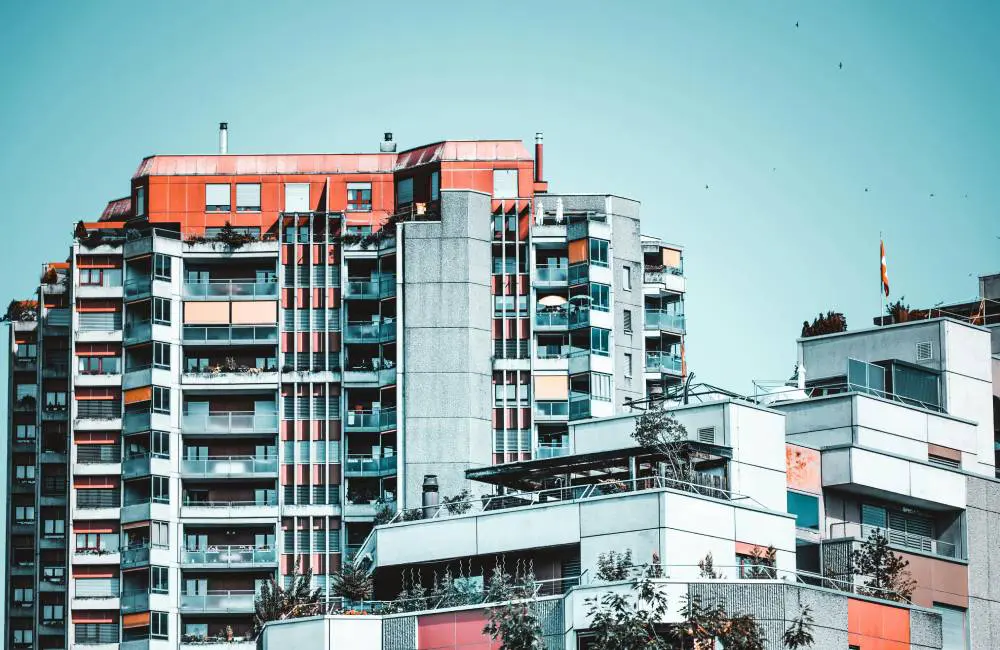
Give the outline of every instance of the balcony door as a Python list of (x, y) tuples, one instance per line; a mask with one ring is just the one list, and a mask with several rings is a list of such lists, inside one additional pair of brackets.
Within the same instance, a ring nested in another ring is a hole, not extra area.
[(207, 595), (207, 579), (203, 578), (189, 578), (184, 580), (184, 595), (191, 596), (203, 596)]

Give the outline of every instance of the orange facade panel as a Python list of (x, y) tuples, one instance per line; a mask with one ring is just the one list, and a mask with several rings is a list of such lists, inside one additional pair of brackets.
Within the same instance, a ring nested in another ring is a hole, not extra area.
[(234, 324), (273, 324), (277, 322), (277, 301), (240, 301), (232, 303), (231, 322)]
[(145, 612), (126, 614), (122, 617), (122, 627), (126, 629), (148, 626), (150, 623), (150, 612)]
[(910, 613), (908, 608), (850, 598), (848, 602), (848, 639), (850, 644), (859, 646), (865, 650), (903, 650), (910, 647), (910, 634), (909, 623)]
[(124, 401), (126, 405), (147, 401), (151, 401), (152, 397), (152, 386), (145, 386), (126, 390), (124, 393)]
[(230, 324), (230, 308), (228, 302), (224, 302), (207, 301), (205, 302), (184, 302), (184, 324)]
[(587, 248), (588, 244), (588, 239), (581, 239), (579, 240), (570, 241), (568, 245), (568, 262), (571, 264), (585, 262), (588, 260), (588, 252)]

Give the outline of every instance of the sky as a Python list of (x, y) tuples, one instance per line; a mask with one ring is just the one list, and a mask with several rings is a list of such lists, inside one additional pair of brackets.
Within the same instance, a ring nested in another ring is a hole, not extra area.
[(700, 380), (748, 394), (753, 379), (785, 379), (792, 373), (801, 322), (829, 309), (845, 312), (850, 329), (866, 326), (879, 311), (878, 233), (885, 233), (892, 296), (919, 307), (975, 297), (978, 274), (1000, 271), (1000, 3), (843, 0), (836, 2), (558, 2), (224, 2), (0, 3), (0, 195), (4, 196), (1, 301), (30, 295), (45, 261), (64, 259), (76, 220), (97, 217), (108, 200), (128, 193), (129, 179), (143, 157), (155, 153), (214, 153), (219, 121), (229, 122), (231, 153), (372, 151), (385, 131), (393, 131), (402, 149), (442, 139), (521, 138), (530, 146), (535, 131), (545, 133), (545, 172), (552, 191), (608, 192), (640, 200), (643, 231), (685, 246), (688, 367)]

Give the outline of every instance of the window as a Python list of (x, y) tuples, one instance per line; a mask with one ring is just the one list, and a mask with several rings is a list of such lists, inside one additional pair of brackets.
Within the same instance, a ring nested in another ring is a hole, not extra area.
[(205, 188), (206, 192), (206, 212), (229, 212), (231, 209), (230, 184), (206, 184)]
[(260, 199), (261, 193), (261, 188), (259, 183), (237, 183), (236, 190), (237, 212), (259, 212), (261, 209), (261, 203)]
[(65, 521), (61, 519), (48, 519), (43, 522), (43, 534), (47, 537), (60, 537), (65, 535)]
[(36, 431), (37, 433), (36, 425), (32, 424), (17, 424), (15, 431), (15, 439), (20, 442), (32, 441), (36, 439)]
[(310, 188), (308, 183), (285, 183), (285, 212), (310, 212)]
[(151, 439), (150, 451), (152, 457), (161, 458), (170, 458), (169, 432), (155, 430), (150, 433)]
[(153, 521), (151, 525), (151, 546), (156, 547), (169, 548), (170, 544), (169, 535), (169, 522)]
[(170, 356), (171, 348), (169, 343), (154, 341), (153, 344), (153, 359), (152, 364), (154, 368), (166, 369), (170, 369)]
[(597, 283), (590, 283), (591, 310), (604, 312), (608, 312), (610, 307), (610, 286)]
[(632, 367), (633, 355), (630, 353), (624, 353), (624, 376), (627, 378), (631, 378), (633, 372)]
[(43, 622), (61, 622), (64, 617), (64, 605), (60, 604), (43, 605), (43, 612), (42, 616)]
[(141, 217), (145, 215), (145, 187), (136, 187), (136, 193), (135, 206), (134, 212), (137, 217)]
[(942, 650), (968, 650), (968, 641), (966, 617), (966, 610), (956, 607), (938, 603), (934, 603), (932, 608), (942, 616)]
[(605, 267), (609, 267), (609, 243), (607, 240), (595, 239), (589, 239), (589, 261), (591, 265)]
[(432, 201), (438, 200), (440, 197), (440, 176), (438, 171), (434, 171), (431, 175), (430, 180), (430, 197)]
[(527, 296), (494, 296), (494, 317), (502, 317), (527, 316), (528, 310)]
[(604, 373), (592, 373), (591, 378), (591, 395), (593, 399), (604, 401), (612, 401), (612, 376)]
[(153, 400), (153, 412), (160, 413), (170, 413), (170, 391), (168, 387), (153, 386), (152, 394)]
[(95, 268), (81, 268), (79, 271), (79, 284), (82, 286), (99, 286), (103, 284), (103, 270)]
[(848, 370), (847, 374), (848, 390), (883, 396), (885, 395), (885, 369), (877, 365), (854, 359), (848, 359)]
[(736, 554), (739, 579), (774, 579), (777, 577), (773, 560), (763, 556), (759, 556), (740, 554)]
[(633, 333), (632, 318), (632, 311), (626, 308), (623, 313), (623, 317), (624, 323), (623, 327), (624, 329), (624, 333), (629, 334)]
[(153, 278), (159, 280), (170, 280), (172, 276), (172, 259), (170, 256), (158, 253), (155, 253), (153, 257)]
[(13, 632), (13, 640), (14, 644), (33, 644), (33, 629), (15, 629)]
[(814, 530), (819, 530), (819, 498), (816, 496), (790, 491), (787, 492), (787, 511), (796, 516), (796, 527)]
[(67, 401), (67, 393), (63, 392), (49, 392), (47, 391), (44, 396), (45, 398), (45, 410), (52, 411), (63, 411), (66, 409)]
[(15, 521), (21, 523), (33, 522), (35, 519), (35, 511), (33, 506), (27, 506), (19, 505), (15, 507)]
[(631, 267), (625, 264), (622, 268), (622, 281), (623, 287), (625, 291), (632, 291)]
[(169, 621), (167, 612), (150, 612), (150, 638), (168, 639), (169, 635)]
[(151, 476), (151, 499), (153, 503), (164, 503), (169, 504), (169, 477), (157, 476)]
[[(870, 504), (862, 504), (861, 509), (862, 536), (866, 538), (877, 528), (886, 537), (891, 545), (913, 548), (927, 552), (933, 552), (934, 523), (925, 514), (918, 512), (907, 512)], [(954, 547), (946, 543), (938, 542), (937, 554), (955, 553)]]
[(413, 202), (413, 178), (406, 178), (398, 181), (396, 185), (396, 203), (397, 207), (407, 205)]
[(518, 169), (495, 169), (493, 172), (493, 197), (500, 199), (518, 197)]
[(34, 602), (34, 592), (32, 588), (26, 588), (18, 587), (13, 590), (13, 599), (16, 604), (28, 604)]
[(87, 357), (79, 357), (78, 361), (79, 373), (86, 375), (98, 375), (119, 374), (120, 370), (120, 360), (117, 356), (111, 357), (89, 356)]
[(21, 482), (34, 482), (35, 478), (35, 465), (17, 465), (15, 468), (15, 478)]
[(169, 593), (169, 572), (168, 567), (150, 566), (150, 589), (151, 593), (159, 593), (164, 594)]
[(23, 359), (37, 359), (37, 344), (33, 343), (18, 343), (16, 347), (16, 358), (20, 360)]
[(152, 305), (152, 322), (156, 324), (170, 324), (171, 320), (171, 300), (164, 298), (154, 297)]
[(372, 210), (372, 196), (371, 183), (353, 182), (347, 184), (347, 211), (358, 212), (367, 212)]
[(591, 350), (593, 354), (604, 356), (609, 356), (610, 344), (610, 330), (599, 328), (591, 328)]

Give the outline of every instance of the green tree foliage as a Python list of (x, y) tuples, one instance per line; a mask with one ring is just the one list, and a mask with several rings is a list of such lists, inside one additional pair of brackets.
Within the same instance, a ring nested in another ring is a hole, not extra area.
[(803, 338), (847, 331), (847, 323), (846, 318), (843, 313), (837, 312), (830, 310), (825, 315), (821, 313), (815, 318), (811, 324), (807, 321), (803, 322), (801, 334)]
[(631, 549), (628, 549), (622, 553), (612, 550), (598, 555), (597, 562), (597, 566), (596, 575), (597, 579), (602, 581), (611, 582), (627, 580), (630, 576), (633, 566), (633, 558)]
[(889, 548), (887, 539), (881, 531), (875, 530), (862, 543), (860, 547), (852, 551), (851, 559), (853, 574), (865, 580), (859, 590), (864, 595), (910, 603), (912, 594), (916, 587), (916, 583), (912, 578), (908, 568), (909, 562)]
[(353, 602), (368, 600), (372, 597), (374, 585), (371, 576), (364, 570), (355, 568), (353, 563), (347, 563), (341, 566), (341, 570), (332, 577), (331, 593), (335, 596)]
[(311, 588), (312, 572), (309, 568), (303, 573), (299, 572), (300, 567), (297, 561), (290, 576), (290, 587), (286, 590), (273, 576), (263, 583), (255, 599), (255, 606), (253, 636), (258, 636), (266, 623), (271, 621), (310, 616), (322, 613), (322, 604), (320, 598), (320, 589)]

